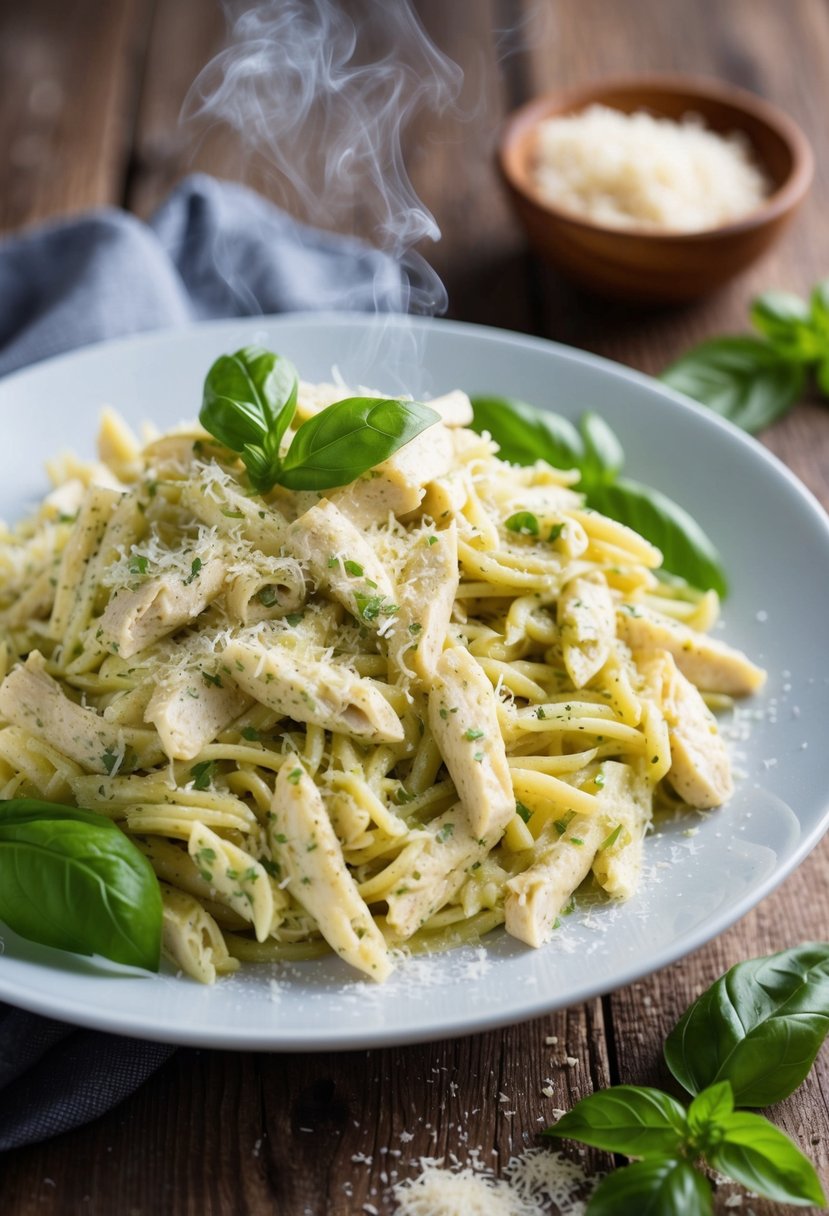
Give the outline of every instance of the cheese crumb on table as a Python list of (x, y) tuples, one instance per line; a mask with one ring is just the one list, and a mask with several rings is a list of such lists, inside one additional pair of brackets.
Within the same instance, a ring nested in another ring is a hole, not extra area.
[(420, 1172), (416, 1177), (397, 1184), (393, 1189), (396, 1216), (538, 1216), (549, 1208), (545, 1201), (551, 1201), (562, 1216), (584, 1216), (587, 1195), (599, 1178), (588, 1176), (582, 1166), (561, 1154), (544, 1149), (531, 1149), (508, 1161), (502, 1178), (497, 1178), (472, 1155), (468, 1166), (450, 1169), (433, 1159), (422, 1159)]

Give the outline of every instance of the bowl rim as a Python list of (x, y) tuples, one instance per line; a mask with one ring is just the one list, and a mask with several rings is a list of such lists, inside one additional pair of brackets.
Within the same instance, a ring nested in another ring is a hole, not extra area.
[[(536, 95), (506, 116), (498, 139), (497, 158), (501, 173), (510, 188), (540, 210), (583, 231), (623, 238), (630, 237), (656, 244), (669, 243), (693, 244), (704, 241), (727, 239), (759, 228), (781, 217), (801, 201), (811, 185), (814, 172), (814, 155), (810, 142), (797, 123), (778, 107), (751, 91), (713, 77), (678, 73), (644, 73), (640, 75), (602, 77)], [(581, 110), (594, 103), (601, 104), (600, 93), (644, 90), (694, 94), (702, 99), (726, 104), (762, 123), (788, 146), (792, 160), (791, 170), (783, 182), (754, 209), (742, 216), (725, 224), (692, 231), (670, 231), (638, 226), (618, 226), (599, 223), (543, 198), (534, 190), (528, 172), (515, 172), (516, 150), (519, 135), (548, 116), (550, 108)]]

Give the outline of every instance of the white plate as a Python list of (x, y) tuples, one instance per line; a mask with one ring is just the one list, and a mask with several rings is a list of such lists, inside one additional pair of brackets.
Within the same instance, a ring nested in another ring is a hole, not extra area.
[(436, 393), (453, 387), (517, 396), (577, 417), (590, 408), (607, 418), (624, 443), (629, 474), (664, 490), (689, 509), (721, 547), (733, 589), (726, 606), (726, 637), (769, 668), (770, 676), (748, 739), (737, 744), (738, 791), (726, 809), (661, 827), (646, 845), (651, 871), (638, 896), (624, 906), (573, 914), (550, 946), (534, 952), (497, 931), (484, 946), (406, 963), (383, 988), (355, 979), (338, 960), (306, 963), (289, 969), (246, 966), (240, 975), (207, 989), (167, 972), (154, 977), (37, 947), (7, 933), (0, 968), (0, 998), (45, 1014), (101, 1029), (193, 1045), (280, 1050), (366, 1047), (453, 1036), (526, 1019), (618, 987), (671, 962), (718, 934), (770, 892), (817, 843), (829, 818), (824, 735), (829, 713), (829, 650), (825, 643), (825, 596), (829, 581), (829, 525), (819, 506), (760, 445), (647, 378), (611, 363), (546, 342), (495, 330), (424, 320), (294, 316), (213, 323), (105, 344), (21, 372), (0, 384), (0, 409), (6, 441), (0, 497), (0, 517), (17, 517), (44, 492), (43, 461), (68, 446), (89, 455), (101, 403), (112, 403), (135, 425), (148, 418), (166, 426), (197, 414), (203, 373), (218, 354), (257, 340), (291, 357), (307, 379), (327, 379), (335, 363), (349, 383)]

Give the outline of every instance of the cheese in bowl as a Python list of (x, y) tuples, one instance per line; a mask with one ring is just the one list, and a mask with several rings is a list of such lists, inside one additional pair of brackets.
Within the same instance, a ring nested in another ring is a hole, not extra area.
[(706, 127), (700, 118), (690, 114), (678, 121), (641, 110), (628, 113), (600, 104), (593, 104), (578, 113), (553, 116), (538, 123), (532, 174), (540, 198), (602, 226), (639, 228), (669, 232), (703, 231), (734, 221), (755, 210), (770, 193), (771, 185), (752, 155), (747, 141), (738, 133), (720, 134)]

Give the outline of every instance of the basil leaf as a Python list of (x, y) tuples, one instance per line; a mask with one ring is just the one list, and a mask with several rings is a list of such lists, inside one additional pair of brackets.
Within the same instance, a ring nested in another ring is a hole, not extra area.
[(826, 358), (818, 365), (816, 373), (816, 379), (819, 390), (825, 396), (829, 397), (829, 358)]
[(635, 1157), (664, 1157), (678, 1152), (687, 1135), (685, 1109), (674, 1099), (658, 1089), (623, 1085), (596, 1092), (581, 1100), (554, 1125), (544, 1131), (547, 1136), (571, 1138), (594, 1147)]
[(299, 382), (296, 370), (291, 362), (283, 357), (269, 352), (263, 352), (255, 365), (261, 370), (267, 369), (263, 379), (258, 384), (261, 394), (268, 404), (273, 416), (269, 429), (271, 449), (278, 453), (282, 438), (293, 420), (297, 405)]
[(582, 488), (588, 489), (597, 484), (608, 484), (614, 481), (624, 464), (624, 452), (618, 439), (607, 423), (595, 413), (588, 412), (583, 415), (579, 423), (579, 429), (583, 438), (585, 453), (581, 466), (582, 476)]
[(712, 1208), (710, 1185), (687, 1161), (671, 1158), (656, 1158), (636, 1163), (611, 1173), (601, 1181), (591, 1196), (585, 1216), (711, 1216)]
[(0, 800), (0, 919), (21, 936), (51, 947), (88, 955), (97, 954), (121, 963), (158, 971), (162, 928), (162, 904), (158, 882), (148, 861), (116, 825), (99, 814), (32, 799)]
[(684, 509), (660, 492), (628, 479), (622, 479), (613, 484), (593, 486), (587, 493), (587, 505), (632, 528), (661, 550), (665, 569), (702, 590), (713, 588), (723, 598), (727, 593), (727, 584), (721, 558), (713, 543), (700, 526)]
[(829, 944), (812, 943), (736, 965), (696, 1000), (665, 1041), (664, 1055), (670, 1071), (683, 1087), (694, 1095), (715, 1082), (729, 1080), (733, 1089), (735, 1105), (757, 1107), (770, 1105), (789, 1096), (804, 1080), (829, 1029)]
[(810, 301), (810, 315), (815, 330), (823, 337), (825, 341), (829, 343), (829, 279), (824, 279), (816, 285), (811, 294)]
[(298, 386), (297, 373), (290, 362), (278, 355), (257, 347), (245, 347), (233, 354), (219, 357), (210, 368), (204, 384), (200, 422), (214, 437), (234, 451), (242, 451), (245, 445), (259, 445), (269, 434), (274, 437), (276, 448), (292, 418), (296, 405)]
[(750, 312), (751, 321), (756, 327), (785, 358), (810, 363), (826, 350), (826, 343), (813, 326), (810, 308), (802, 298), (792, 293), (775, 291), (763, 294), (753, 301)]
[(820, 1182), (811, 1164), (790, 1139), (762, 1116), (737, 1111), (720, 1122), (720, 1139), (707, 1155), (709, 1164), (753, 1191), (781, 1203), (824, 1206), (826, 1201)]
[(688, 1110), (687, 1119), (689, 1130), (696, 1141), (706, 1143), (711, 1133), (716, 1134), (716, 1129), (722, 1120), (734, 1112), (733, 1092), (729, 1081), (723, 1081), (708, 1087), (695, 1097)]
[(550, 412), (538, 409), (520, 400), (502, 397), (476, 396), (471, 399), (473, 411), (472, 429), (478, 433), (488, 432), (499, 447), (500, 458), (511, 463), (530, 465), (542, 458), (558, 469), (582, 468), (585, 456), (584, 445), (575, 427), (568, 420)]
[(422, 403), (355, 396), (333, 404), (300, 426), (284, 459), (279, 479), (284, 486), (296, 490), (322, 490), (349, 483), (389, 457), (428, 427), (441, 420), (439, 414)]
[(755, 434), (789, 409), (803, 389), (806, 371), (800, 364), (784, 357), (766, 340), (750, 337), (732, 337), (712, 340), (699, 345), (666, 369), (660, 377), (663, 382), (701, 403), (748, 432)]

